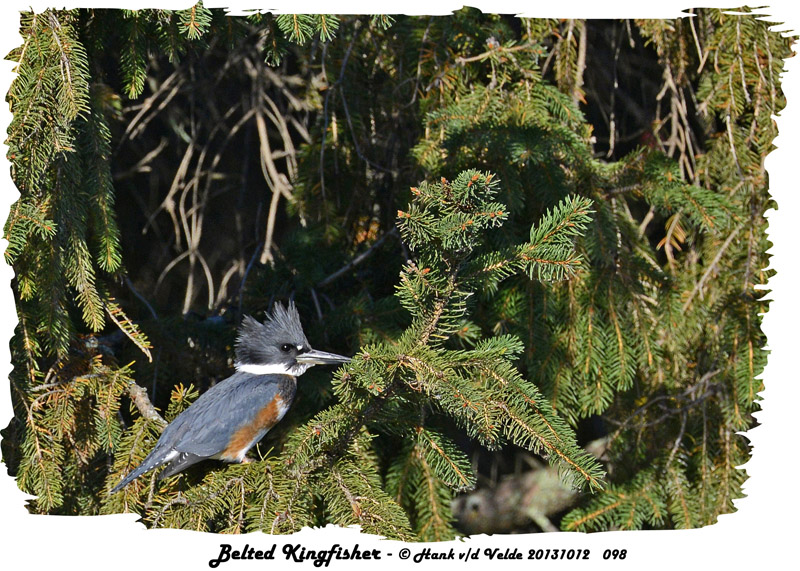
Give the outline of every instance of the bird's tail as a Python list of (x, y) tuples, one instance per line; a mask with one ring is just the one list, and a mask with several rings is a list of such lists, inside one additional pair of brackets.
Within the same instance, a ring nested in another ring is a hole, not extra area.
[(146, 472), (159, 466), (166, 461), (170, 451), (155, 449), (148, 455), (140, 465), (129, 474), (118, 484), (110, 490), (109, 494), (114, 494), (126, 486), (134, 480)]

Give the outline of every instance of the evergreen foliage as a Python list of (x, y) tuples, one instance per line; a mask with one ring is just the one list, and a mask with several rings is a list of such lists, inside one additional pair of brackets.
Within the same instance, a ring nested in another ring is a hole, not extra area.
[[(277, 534), (331, 522), (394, 538), (435, 542), (456, 536), (453, 497), (486, 483), (488, 473), (528, 450), (547, 458), (569, 484), (586, 491), (558, 524), (566, 530), (696, 527), (713, 523), (740, 494), (750, 450), (741, 433), (754, 425), (766, 355), (761, 327), (768, 265), (765, 211), (771, 206), (764, 163), (777, 131), (773, 118), (785, 105), (779, 80), (792, 43), (748, 11), (697, 10), (691, 18), (628, 22), (514, 19), (464, 9), (448, 17), (357, 17), (258, 13), (234, 19), (200, 4), (186, 10), (53, 10), (21, 14), (22, 45), (10, 54), (18, 73), (7, 96), (13, 115), (7, 138), (13, 179), (20, 192), (4, 227), (19, 322), (12, 342), (14, 418), (3, 433), (3, 458), (22, 489), (35, 495), (30, 511), (57, 514), (140, 513), (147, 525), (233, 533), (259, 530)], [(106, 492), (150, 451), (163, 427), (232, 367), (233, 328), (243, 313), (259, 313), (281, 298), (295, 298), (313, 345), (356, 356), (333, 376), (314, 370), (302, 377), (295, 406), (257, 449), (257, 462), (225, 466), (208, 461), (159, 483), (149, 474), (113, 496)], [(609, 438), (608, 471), (578, 445), (600, 436)]]
[[(467, 170), (454, 180), (412, 187), (413, 199), (407, 211), (398, 212), (400, 230), (416, 257), (401, 273), (396, 295), (412, 317), (411, 326), (394, 342), (366, 346), (335, 378), (333, 387), (338, 403), (323, 410), (293, 432), (281, 453), (245, 467), (235, 466), (210, 472), (200, 485), (175, 496), (181, 488), (179, 477), (168, 478), (167, 491), (153, 487), (152, 479), (133, 483), (118, 495), (105, 500), (104, 512), (113, 513), (134, 505), (143, 507), (151, 524), (221, 531), (261, 530), (288, 533), (319, 522), (319, 515), (341, 525), (359, 524), (366, 532), (402, 539), (444, 540), (454, 536), (448, 507), (454, 491), (471, 489), (475, 483), (470, 463), (454, 441), (437, 428), (439, 416), (446, 416), (487, 447), (498, 448), (507, 441), (541, 453), (559, 465), (576, 486), (601, 489), (602, 471), (596, 461), (576, 445), (574, 435), (552, 410), (535, 386), (524, 380), (512, 364), (523, 348), (518, 340), (508, 335), (484, 339), (472, 350), (447, 350), (446, 345), (468, 314), (469, 285), (512, 265), (558, 265), (570, 260), (572, 269), (578, 262), (568, 244), (589, 222), (589, 203), (585, 200), (568, 200), (531, 230), (531, 241), (488, 265), (472, 261), (487, 256), (487, 233), (503, 223), (505, 206), (495, 201), (499, 183), (491, 175)], [(152, 421), (138, 419), (128, 439), (120, 443), (109, 482), (113, 484), (134, 462), (139, 462), (154, 443)], [(374, 440), (383, 436), (410, 442), (391, 462), (384, 490)], [(178, 412), (178, 403), (187, 400), (186, 391), (174, 392), (167, 418)], [(540, 251), (535, 262), (525, 260), (525, 252)], [(269, 482), (253, 487), (267, 473)], [(146, 503), (137, 498), (152, 494)]]

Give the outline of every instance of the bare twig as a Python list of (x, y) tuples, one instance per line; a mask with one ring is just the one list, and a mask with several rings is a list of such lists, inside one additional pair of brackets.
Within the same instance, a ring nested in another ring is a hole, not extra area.
[[(182, 70), (176, 70), (159, 86), (158, 90), (149, 97), (145, 99), (135, 117), (131, 120), (126, 129), (117, 148), (121, 148), (126, 139), (132, 139), (138, 136), (146, 127), (148, 123), (164, 109), (177, 94), (183, 86), (184, 81), (180, 74)], [(154, 108), (155, 101), (168, 91), (169, 91), (158, 106)], [(151, 111), (149, 117), (144, 117)]]
[(251, 270), (256, 260), (261, 249), (261, 243), (259, 243), (254, 250), (253, 254), (250, 259), (246, 267), (240, 283), (238, 294), (239, 298), (238, 312), (240, 316), (242, 312), (243, 298), (243, 293), (245, 284)]
[(168, 424), (155, 408), (149, 398), (145, 389), (132, 381), (127, 387), (127, 391), (134, 404), (143, 418), (156, 423), (163, 427)]
[(688, 19), (692, 34), (698, 54), (700, 58), (700, 62), (697, 70), (697, 74), (700, 74), (704, 66), (708, 56), (710, 52), (704, 52), (700, 44), (694, 22), (695, 19), (694, 14), (694, 10), (693, 8), (689, 10), (690, 16)]
[(695, 285), (690, 295), (682, 307), (682, 313), (685, 313), (695, 296), (702, 288), (704, 284), (710, 275), (716, 268), (722, 256), (742, 227), (740, 224), (733, 230), (720, 248), (712, 261), (707, 268), (700, 280)]
[(158, 319), (158, 315), (151, 305), (134, 286), (129, 277), (125, 274), (124, 279), (125, 283), (131, 291), (147, 308), (154, 319)]
[[(619, 89), (618, 66), (622, 44), (621, 39), (615, 36), (612, 41), (616, 45), (614, 46), (613, 81), (613, 87), (610, 94), (609, 111), (609, 148), (606, 156), (609, 158), (613, 156), (616, 144), (617, 133), (616, 132), (616, 113), (615, 109), (616, 95)], [(584, 29), (584, 34), (582, 34), (582, 40), (583, 42), (586, 34)]]
[(156, 148), (149, 152), (132, 167), (124, 171), (114, 174), (113, 178), (117, 181), (144, 172), (149, 172), (150, 168), (149, 164), (167, 147), (167, 139), (162, 137)]
[(271, 248), (275, 222), (279, 200), (282, 194), (291, 200), (291, 185), (285, 175), (279, 173), (273, 160), (266, 124), (264, 117), (265, 111), (263, 107), (259, 106), (256, 111), (255, 115), (257, 130), (261, 146), (261, 164), (265, 179), (272, 192), (272, 197), (268, 216), (265, 240), (260, 260), (262, 264), (272, 261)]
[(374, 253), (383, 243), (388, 237), (397, 235), (397, 231), (396, 227), (388, 231), (371, 246), (368, 249), (357, 256), (343, 267), (320, 281), (317, 285), (319, 287), (323, 287), (328, 285), (364, 261)]
[(482, 61), (489, 58), (492, 54), (505, 54), (530, 49), (536, 47), (537, 44), (533, 43), (527, 43), (508, 48), (501, 46), (493, 48), (475, 56), (467, 57), (458, 57), (455, 59), (455, 63), (463, 66), (467, 63)]
[(584, 82), (584, 74), (586, 63), (587, 40), (586, 25), (586, 20), (580, 20), (580, 35), (578, 49), (578, 59), (577, 59), (572, 98), (576, 106), (578, 105), (581, 99), (580, 93)]
[(679, 448), (684, 436), (687, 423), (688, 415), (684, 409), (681, 414), (681, 427), (678, 435), (674, 443), (669, 456), (666, 463), (667, 466), (671, 465), (672, 462)]

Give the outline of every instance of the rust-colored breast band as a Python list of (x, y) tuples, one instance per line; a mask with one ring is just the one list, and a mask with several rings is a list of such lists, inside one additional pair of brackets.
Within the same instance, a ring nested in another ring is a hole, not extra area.
[(270, 429), (277, 423), (280, 411), (283, 406), (283, 401), (280, 397), (276, 396), (272, 401), (262, 408), (251, 422), (242, 426), (233, 433), (227, 447), (219, 456), (224, 459), (236, 458), (241, 452), (246, 447), (254, 440), (261, 431)]

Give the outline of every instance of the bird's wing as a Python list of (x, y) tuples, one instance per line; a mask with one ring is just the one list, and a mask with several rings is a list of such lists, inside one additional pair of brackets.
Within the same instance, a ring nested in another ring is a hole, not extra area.
[(242, 427), (254, 422), (258, 413), (278, 396), (282, 387), (281, 377), (273, 375), (254, 376), (238, 372), (211, 388), (169, 425), (170, 435), (165, 434), (164, 444), (174, 450), (204, 458), (215, 456), (227, 448), (233, 435)]

